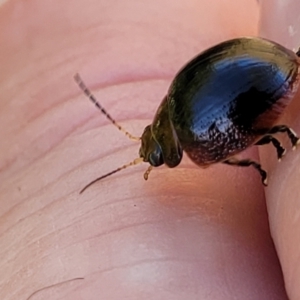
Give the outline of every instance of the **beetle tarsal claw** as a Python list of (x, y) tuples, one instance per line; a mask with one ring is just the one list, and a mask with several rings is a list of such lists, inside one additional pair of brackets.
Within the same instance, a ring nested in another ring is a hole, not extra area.
[(268, 181), (266, 177), (263, 181), (263, 185), (266, 186), (268, 186)]
[(284, 149), (280, 156), (279, 158), (278, 156), (278, 162), (281, 162), (283, 157), (284, 157), (286, 153), (286, 149)]
[(282, 154), (282, 157), (284, 157), (287, 151), (286, 150), (285, 148)]
[(300, 139), (299, 137), (294, 145), (293, 144), (292, 150), (296, 150), (297, 148), (298, 145), (299, 147), (300, 143)]

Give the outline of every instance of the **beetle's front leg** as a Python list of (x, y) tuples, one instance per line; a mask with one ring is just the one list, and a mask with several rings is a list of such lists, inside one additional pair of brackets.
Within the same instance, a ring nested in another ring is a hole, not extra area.
[(259, 172), (261, 176), (262, 182), (266, 187), (267, 185), (267, 172), (260, 167), (262, 166), (258, 163), (249, 159), (245, 159), (239, 160), (235, 158), (231, 158), (224, 161), (222, 162), (229, 165), (244, 167), (252, 166)]

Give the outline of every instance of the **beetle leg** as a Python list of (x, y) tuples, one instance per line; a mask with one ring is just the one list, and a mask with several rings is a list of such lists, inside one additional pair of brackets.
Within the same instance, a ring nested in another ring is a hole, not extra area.
[(280, 161), (284, 154), (285, 154), (286, 150), (286, 149), (282, 147), (280, 142), (275, 138), (270, 135), (267, 135), (263, 137), (254, 145), (264, 145), (270, 143), (272, 143), (275, 148), (276, 148), (277, 152), (278, 160)]
[(299, 138), (295, 132), (290, 128), (285, 125), (278, 125), (271, 128), (272, 129), (268, 132), (271, 134), (273, 134), (281, 132), (286, 132), (293, 146), (293, 149), (295, 149), (297, 145), (298, 143), (299, 145)]
[(262, 166), (258, 163), (249, 159), (244, 159), (240, 160), (233, 158), (231, 158), (224, 161), (222, 162), (229, 165), (244, 167), (252, 166), (260, 173), (263, 185), (267, 186), (267, 172), (260, 167)]

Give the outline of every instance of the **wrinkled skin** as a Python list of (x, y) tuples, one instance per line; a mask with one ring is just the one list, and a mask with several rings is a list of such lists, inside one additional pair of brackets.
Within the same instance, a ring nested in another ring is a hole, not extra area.
[[(175, 73), (187, 60), (204, 49), (223, 40), (243, 35), (255, 35), (258, 31), (258, 7), (256, 1), (247, 0), (235, 1), (164, 1), (24, 1), (6, 1), (0, 8), (0, 87), (1, 93), (0, 142), (0, 299), (110, 299), (150, 300), (165, 299), (287, 299), (284, 283), (290, 299), (299, 299), (299, 236), (300, 232), (298, 186), (300, 176), (296, 166), (300, 157), (298, 152), (289, 151), (281, 163), (277, 164), (275, 151), (270, 145), (261, 150), (262, 164), (269, 172), (269, 187), (264, 189), (255, 170), (218, 165), (202, 170), (185, 158), (180, 166), (174, 169), (160, 168), (153, 170), (147, 182), (142, 177), (147, 165), (131, 168), (94, 185), (79, 196), (79, 190), (91, 180), (137, 157), (139, 145), (130, 141), (114, 128), (85, 97), (73, 81), (73, 75), (78, 71), (108, 111), (133, 134), (140, 135), (151, 120)], [(284, 121), (300, 133), (300, 125), (296, 118), (300, 102), (295, 100), (284, 115)], [(274, 33), (276, 29), (261, 23), (264, 35), (294, 48), (291, 40)], [(259, 160), (259, 154), (255, 147), (242, 155)], [(282, 25), (286, 20), (278, 22), (279, 17), (273, 22)], [(68, 280), (84, 276), (84, 280)]]

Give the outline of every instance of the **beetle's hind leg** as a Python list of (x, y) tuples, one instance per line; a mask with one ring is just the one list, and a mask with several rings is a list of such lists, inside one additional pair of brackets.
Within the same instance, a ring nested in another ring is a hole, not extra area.
[(280, 132), (285, 133), (283, 132), (287, 133), (288, 136), (292, 144), (294, 150), (299, 143), (299, 138), (295, 132), (290, 128), (285, 125), (278, 125), (271, 128), (271, 130), (267, 133), (272, 134), (278, 133)]
[(275, 148), (276, 148), (277, 152), (277, 155), (279, 162), (281, 159), (284, 155), (286, 151), (286, 149), (282, 147), (280, 142), (277, 139), (270, 135), (266, 135), (257, 142), (256, 143), (255, 145), (264, 145), (270, 143), (272, 143)]
[(233, 158), (232, 158), (225, 160), (223, 163), (230, 165), (244, 167), (252, 166), (260, 173), (263, 185), (267, 186), (267, 172), (260, 167), (262, 166), (258, 163), (249, 159), (244, 159), (240, 160)]

